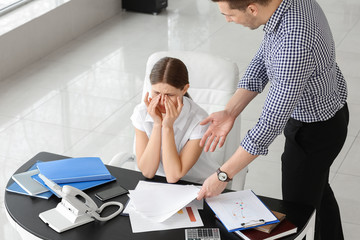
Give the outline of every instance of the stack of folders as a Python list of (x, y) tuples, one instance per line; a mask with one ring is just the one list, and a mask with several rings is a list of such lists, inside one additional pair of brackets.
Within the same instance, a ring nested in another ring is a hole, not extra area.
[(40, 173), (61, 186), (68, 185), (75, 187), (81, 190), (87, 189), (109, 182), (114, 181), (116, 178), (112, 176), (99, 157), (84, 157), (82, 158), (71, 158), (45, 162), (36, 162), (28, 171), (14, 174), (11, 178), (15, 181), (6, 188), (7, 191), (25, 195), (47, 199), (53, 194), (38, 175)]
[(279, 239), (286, 236), (293, 234), (297, 232), (297, 227), (287, 219), (285, 218), (285, 214), (274, 211), (272, 211), (277, 218), (281, 222), (277, 223), (271, 224), (253, 228), (241, 231), (235, 231), (235, 233), (243, 239), (246, 240), (266, 240)]

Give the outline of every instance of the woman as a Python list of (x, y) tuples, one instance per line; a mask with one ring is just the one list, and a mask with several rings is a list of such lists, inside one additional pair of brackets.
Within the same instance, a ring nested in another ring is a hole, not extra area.
[(159, 60), (154, 66), (150, 74), (151, 90), (151, 98), (148, 92), (144, 98), (144, 102), (136, 106), (131, 119), (135, 128), (136, 138), (136, 150), (137, 166), (145, 177), (152, 178), (156, 174), (165, 176), (168, 183), (174, 183), (181, 179), (201, 183), (219, 167), (218, 163), (210, 158), (208, 154), (202, 151), (202, 147), (198, 146), (200, 141), (207, 128), (199, 124), (208, 114), (200, 107), (196, 103), (192, 101), (187, 92), (189, 88), (188, 73), (186, 66), (183, 62), (175, 58), (166, 57)]

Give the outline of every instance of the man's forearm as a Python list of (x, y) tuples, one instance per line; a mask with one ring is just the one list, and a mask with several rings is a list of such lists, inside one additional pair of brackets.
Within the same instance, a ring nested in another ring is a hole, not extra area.
[(236, 90), (236, 91), (227, 104), (225, 108), (226, 111), (234, 118), (236, 118), (245, 108), (253, 99), (257, 96), (258, 92), (254, 92), (246, 89), (240, 88)]
[(240, 146), (239, 147), (231, 157), (221, 166), (221, 170), (227, 173), (230, 178), (232, 178), (256, 158), (257, 158), (257, 155), (253, 155), (247, 152)]

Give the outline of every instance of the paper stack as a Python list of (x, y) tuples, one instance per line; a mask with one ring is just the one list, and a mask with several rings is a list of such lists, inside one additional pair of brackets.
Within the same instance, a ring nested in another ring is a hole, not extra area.
[(198, 209), (202, 209), (202, 201), (195, 200), (199, 191), (199, 188), (193, 185), (184, 185), (160, 183), (148, 182), (140, 180), (135, 190), (129, 190), (129, 197), (130, 199), (123, 213), (129, 213), (129, 215), (133, 233), (170, 229), (190, 227), (196, 227), (203, 226), (203, 223), (199, 214)]

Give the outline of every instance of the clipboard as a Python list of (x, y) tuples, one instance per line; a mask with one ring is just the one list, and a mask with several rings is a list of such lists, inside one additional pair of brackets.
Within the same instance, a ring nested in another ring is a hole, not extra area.
[(229, 232), (233, 232), (239, 230), (243, 230), (251, 228), (279, 222), (279, 221), (276, 217), (260, 199), (256, 195), (252, 190), (244, 190), (242, 191), (230, 192), (221, 194), (217, 196), (206, 199), (206, 201), (209, 206), (218, 218)]

